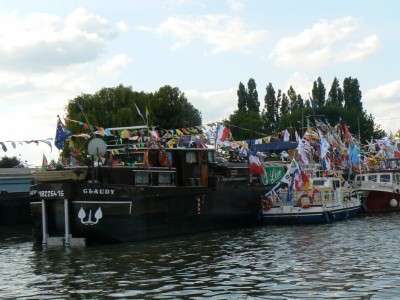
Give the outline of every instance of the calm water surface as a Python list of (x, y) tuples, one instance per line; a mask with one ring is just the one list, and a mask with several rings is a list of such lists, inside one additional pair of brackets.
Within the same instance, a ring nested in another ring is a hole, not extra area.
[(104, 246), (90, 246), (83, 248), (65, 248), (61, 247), (45, 248), (33, 245), (29, 227), (0, 227), (0, 299), (400, 299), (400, 261), (399, 240), (400, 214), (393, 214), (362, 217), (332, 224), (300, 226), (269, 226), (188, 236), (171, 239), (132, 244), (123, 244)]

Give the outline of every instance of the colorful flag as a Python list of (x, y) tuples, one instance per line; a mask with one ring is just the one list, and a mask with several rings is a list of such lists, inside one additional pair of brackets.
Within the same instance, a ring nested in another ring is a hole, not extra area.
[(287, 171), (281, 180), (281, 182), (289, 184), (293, 181), (292, 178), (296, 171), (296, 170), (300, 171), (300, 167), (299, 167), (298, 163), (294, 157), (293, 158), (289, 166)]
[(284, 141), (289, 141), (290, 139), (290, 134), (288, 130), (286, 129), (284, 132)]
[(42, 171), (44, 171), (48, 170), (48, 161), (45, 155), (43, 153), (42, 166)]
[(226, 139), (230, 134), (230, 129), (225, 127), (224, 125), (218, 124), (217, 129), (217, 144), (225, 145), (224, 144), (224, 143)]
[(58, 121), (55, 140), (55, 145), (58, 149), (62, 149), (63, 143), (64, 141), (68, 139), (68, 138), (63, 128), (62, 122)]
[(273, 187), (267, 194), (265, 194), (267, 198), (272, 200), (273, 202), (274, 200), (278, 202), (282, 201), (282, 197), (281, 192), (282, 194), (281, 185), (279, 182), (278, 184)]
[(264, 170), (260, 161), (258, 157), (252, 154), (251, 153), (249, 157), (250, 169), (250, 174), (256, 175), (260, 174), (264, 174)]

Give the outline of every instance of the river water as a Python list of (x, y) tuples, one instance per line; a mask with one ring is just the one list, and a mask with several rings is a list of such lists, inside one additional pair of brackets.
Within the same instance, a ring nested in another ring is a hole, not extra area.
[(400, 215), (396, 213), (361, 217), (329, 224), (296, 226), (265, 226), (235, 230), (221, 231), (139, 243), (101, 246), (88, 246), (83, 248), (43, 247), (33, 244), (29, 227), (0, 227), (0, 299), (400, 299), (400, 243), (399, 239)]

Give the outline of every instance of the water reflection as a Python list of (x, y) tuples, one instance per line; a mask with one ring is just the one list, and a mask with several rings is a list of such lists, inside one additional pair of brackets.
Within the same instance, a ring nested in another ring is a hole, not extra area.
[(124, 244), (104, 246), (91, 246), (84, 248), (44, 248), (33, 246), (29, 230), (18, 228), (2, 228), (0, 235), (0, 295), (5, 298), (32, 299), (96, 299), (100, 298), (123, 299), (290, 299), (393, 299), (400, 295), (399, 268), (400, 253), (397, 249), (397, 230), (400, 221), (398, 213), (389, 215), (362, 217), (332, 224), (299, 226), (269, 226), (204, 234), (133, 244)]

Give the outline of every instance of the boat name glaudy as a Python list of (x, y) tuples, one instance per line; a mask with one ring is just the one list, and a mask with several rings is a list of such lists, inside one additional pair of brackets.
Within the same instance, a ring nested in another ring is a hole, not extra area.
[(115, 191), (115, 189), (111, 189), (93, 188), (86, 188), (82, 190), (83, 194), (98, 195), (114, 195)]

